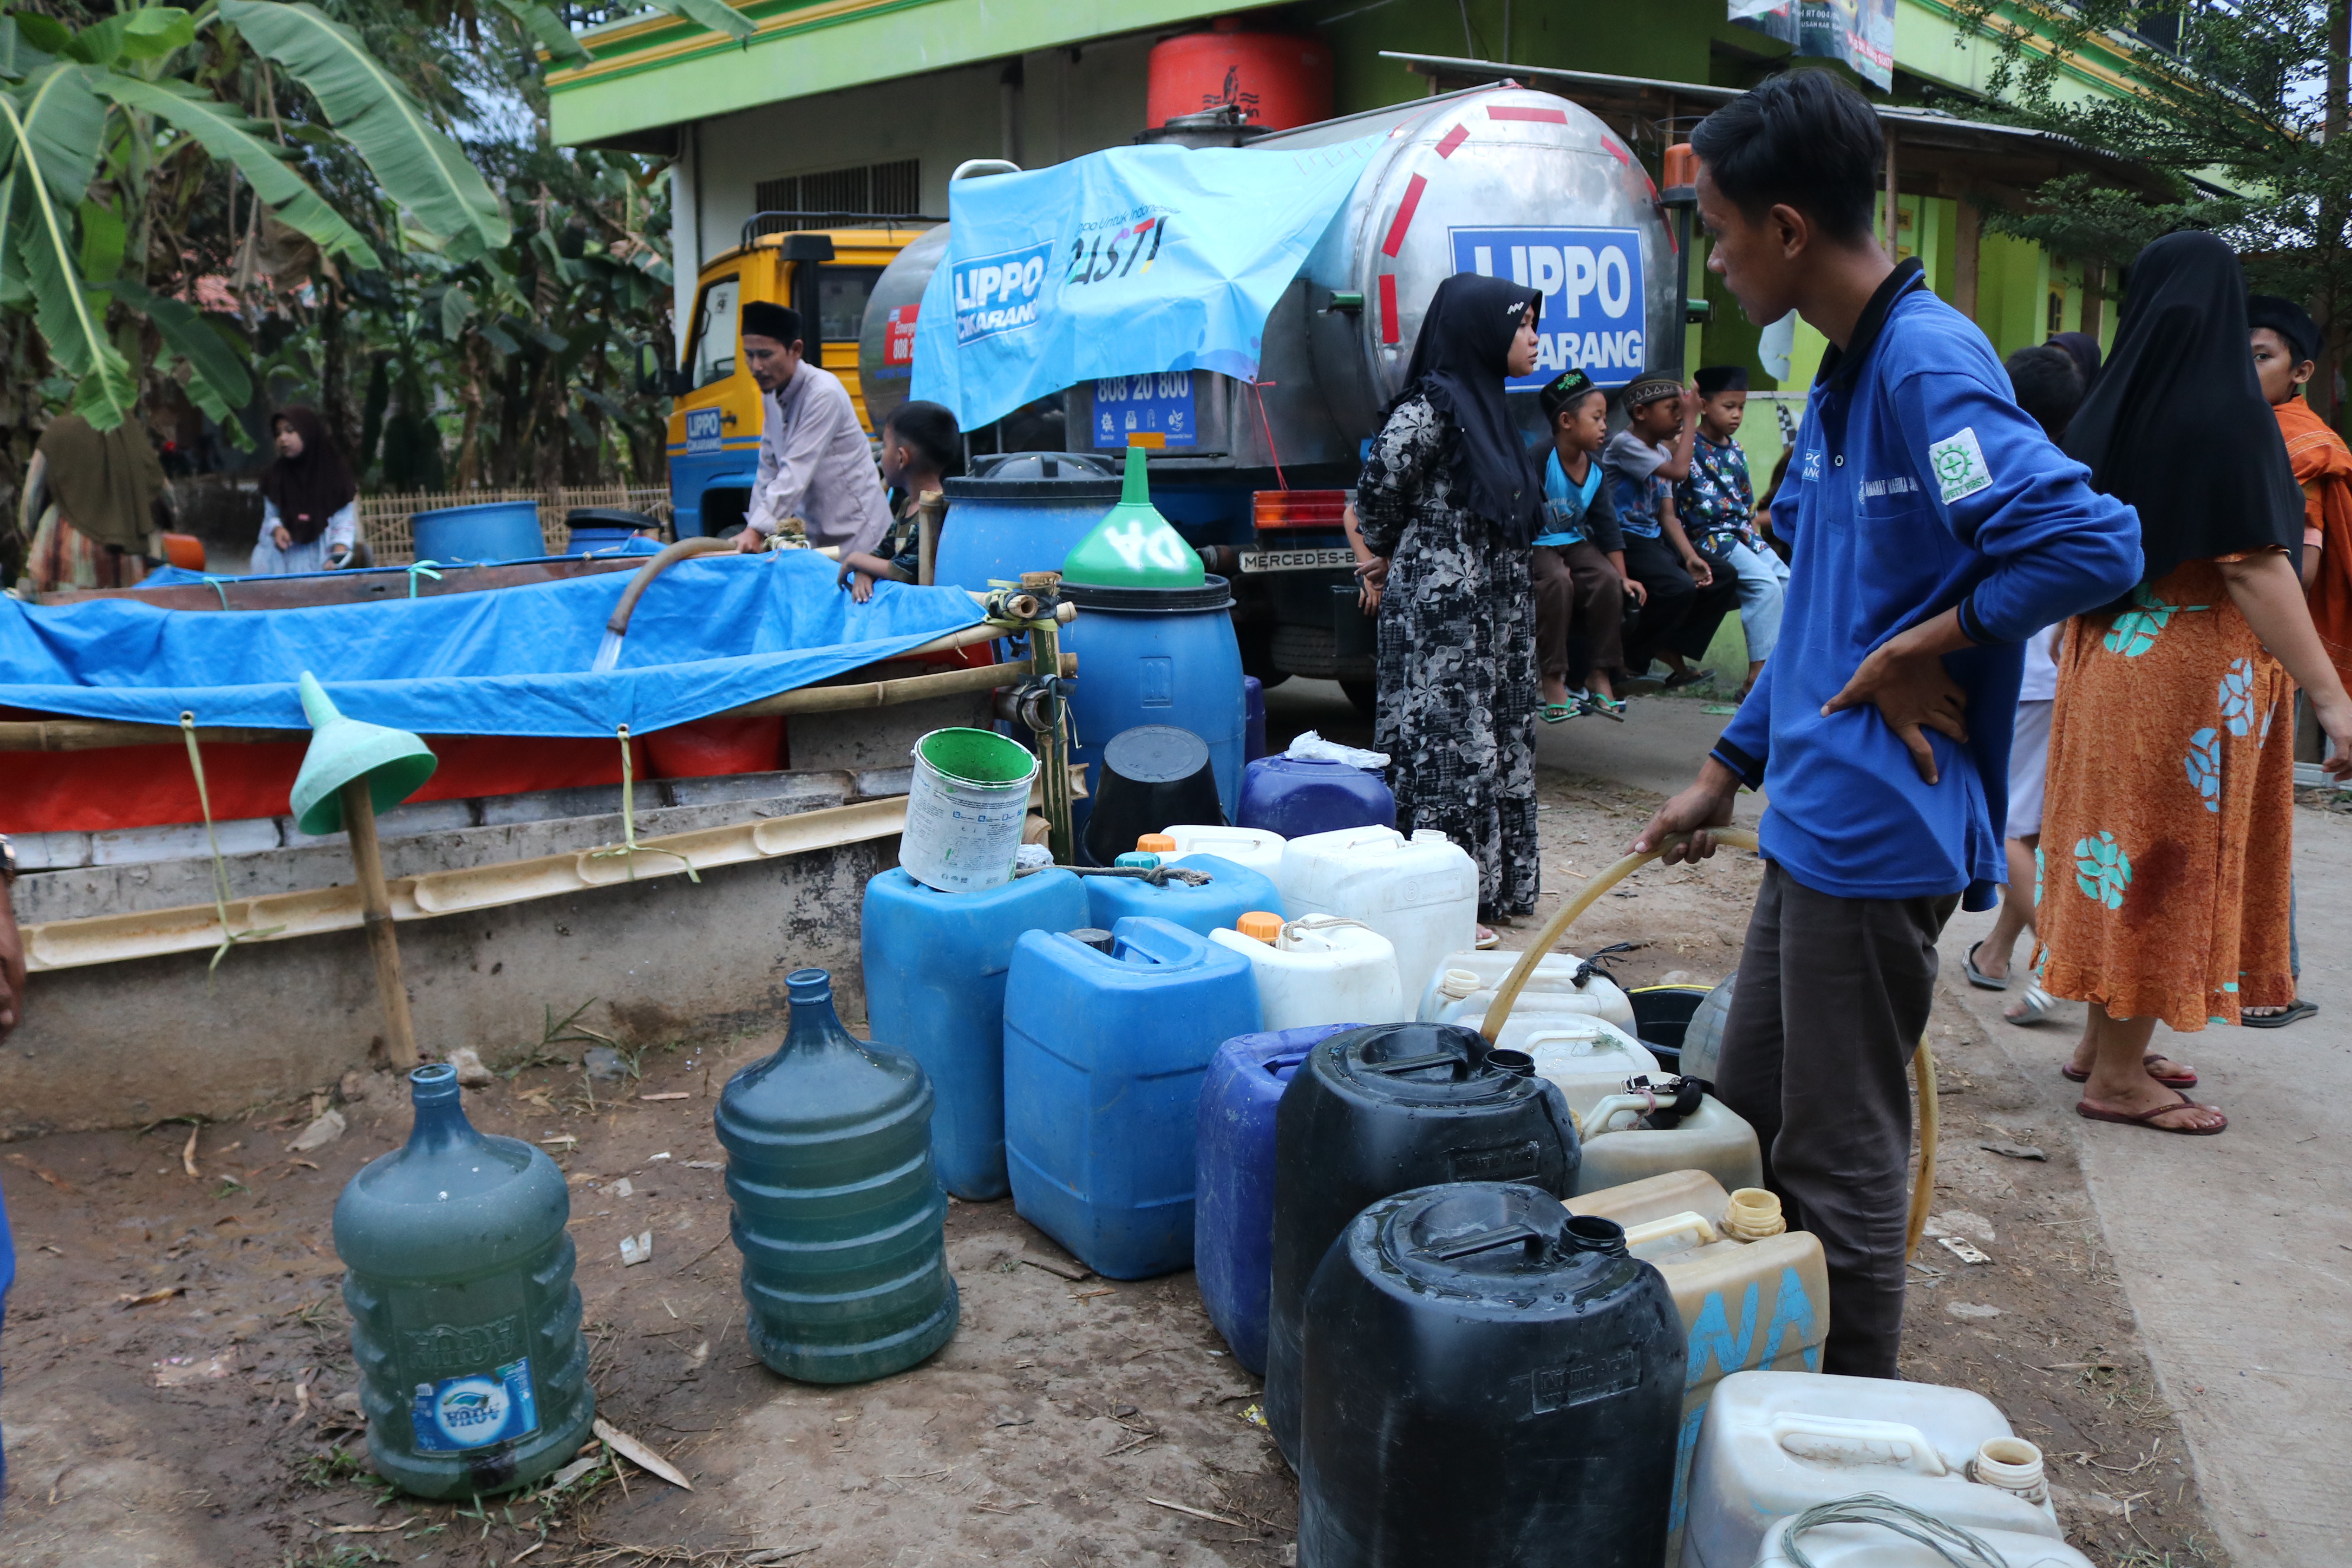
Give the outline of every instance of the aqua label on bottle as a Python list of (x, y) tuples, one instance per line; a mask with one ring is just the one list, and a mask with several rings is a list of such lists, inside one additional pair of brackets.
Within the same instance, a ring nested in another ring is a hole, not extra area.
[(540, 1428), (529, 1358), (525, 1356), (489, 1371), (416, 1384), (412, 1415), (416, 1448), (425, 1452), (455, 1452), (477, 1449), (529, 1436)]

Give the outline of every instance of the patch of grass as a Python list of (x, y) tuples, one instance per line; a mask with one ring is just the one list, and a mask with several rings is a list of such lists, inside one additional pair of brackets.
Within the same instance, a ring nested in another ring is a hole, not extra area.
[(318, 1489), (330, 1490), (356, 1483), (369, 1475), (362, 1461), (348, 1450), (336, 1448), (310, 1456), (297, 1468), (298, 1478)]
[(300, 1552), (288, 1551), (282, 1559), (283, 1568), (360, 1568), (365, 1564), (378, 1564), (397, 1562), (396, 1558), (386, 1556), (371, 1546), (353, 1543), (321, 1544)]
[(534, 1068), (570, 1066), (574, 1059), (573, 1054), (557, 1048), (570, 1044), (602, 1045), (621, 1048), (611, 1037), (578, 1024), (577, 1019), (600, 999), (593, 996), (559, 1020), (554, 1016), (551, 1005), (544, 1005), (541, 1037), (534, 1044), (522, 1047), (520, 1056), (498, 1070), (501, 1076), (512, 1081), (521, 1072)]

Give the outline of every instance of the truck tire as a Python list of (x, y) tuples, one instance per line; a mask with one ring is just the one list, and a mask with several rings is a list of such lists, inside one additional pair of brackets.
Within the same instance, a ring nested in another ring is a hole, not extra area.
[(1353, 707), (1366, 719), (1374, 719), (1377, 715), (1377, 684), (1374, 680), (1340, 680), (1340, 686)]

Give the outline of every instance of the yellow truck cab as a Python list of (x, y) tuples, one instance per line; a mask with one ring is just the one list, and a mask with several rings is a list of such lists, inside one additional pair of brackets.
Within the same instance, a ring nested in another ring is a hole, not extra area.
[[(841, 379), (869, 433), (873, 433), (859, 384), (858, 340), (870, 293), (886, 265), (936, 220), (918, 217), (863, 218), (845, 214), (759, 213), (745, 223), (742, 243), (705, 263), (698, 277), (695, 308), (674, 380), (667, 443), (677, 536), (733, 534), (742, 528), (757, 465), (762, 415), (760, 392), (739, 354), (740, 309), (753, 300), (782, 304), (798, 310), (809, 336), (808, 357)], [(830, 221), (844, 226), (761, 232), (790, 224)]]

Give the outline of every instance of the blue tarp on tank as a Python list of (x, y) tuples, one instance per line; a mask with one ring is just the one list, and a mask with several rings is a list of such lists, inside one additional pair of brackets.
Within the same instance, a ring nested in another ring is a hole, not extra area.
[(186, 710), (205, 727), (308, 728), (294, 681), (310, 669), (347, 715), (421, 733), (608, 737), (621, 722), (645, 734), (848, 671), (977, 623), (977, 605), (961, 588), (882, 584), (864, 606), (836, 585), (835, 563), (809, 551), (759, 555), (683, 560), (658, 578), (637, 605), (614, 671), (590, 673), (608, 618), (631, 575), (620, 573), (438, 597), (257, 612), (173, 612), (119, 597), (42, 607), (0, 597), (0, 706), (113, 721), (173, 725)]
[(971, 430), (1035, 399), (1090, 379), (1202, 369), (1248, 381), (1256, 377), (1265, 320), (1355, 184), (1379, 137), (1306, 149), (1189, 149), (1168, 145), (1111, 148), (1043, 170), (950, 183), (950, 244), (921, 300), (910, 394), (948, 405)]

